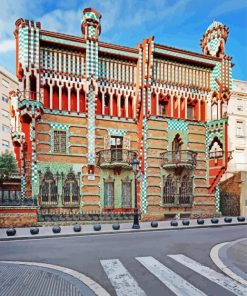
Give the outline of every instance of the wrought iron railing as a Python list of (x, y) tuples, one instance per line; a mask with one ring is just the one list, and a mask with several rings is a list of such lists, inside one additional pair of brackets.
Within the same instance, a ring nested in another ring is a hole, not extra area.
[(170, 165), (187, 165), (196, 166), (196, 162), (197, 152), (189, 150), (181, 150), (177, 152), (172, 151), (168, 151), (161, 153), (162, 159), (162, 164), (163, 166)]
[[(5, 189), (4, 191), (0, 191), (0, 206), (37, 206), (37, 199), (25, 198), (22, 199), (20, 196), (20, 193), (18, 193), (18, 196), (6, 196), (10, 194), (5, 192), (7, 192)], [(12, 192), (14, 191), (9, 191)]]
[(224, 153), (224, 151), (222, 150), (218, 150), (220, 151), (213, 151), (209, 152), (209, 158), (219, 158), (223, 157)]
[(136, 153), (126, 149), (119, 149), (115, 148), (117, 149), (112, 149), (102, 150), (97, 152), (98, 159), (97, 164), (99, 166), (109, 166), (113, 165), (122, 166), (131, 166), (131, 162), (134, 157)]
[(188, 194), (189, 195), (183, 194), (171, 194), (173, 195), (168, 195), (164, 196), (163, 201), (164, 199), (164, 205), (176, 206), (187, 205), (191, 205), (192, 203), (193, 196)]

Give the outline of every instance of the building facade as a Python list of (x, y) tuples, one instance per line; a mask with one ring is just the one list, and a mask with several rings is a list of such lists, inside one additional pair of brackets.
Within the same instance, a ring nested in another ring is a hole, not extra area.
[(7, 71), (7, 70), (0, 66), (0, 97), (1, 95), (0, 104), (0, 154), (3, 152), (7, 151), (9, 152), (13, 152), (13, 148), (11, 136), (11, 124), (9, 110), (10, 112), (9, 92), (14, 90), (15, 91), (18, 87), (18, 81), (16, 77)]
[(98, 212), (103, 213), (132, 212), (135, 205), (134, 176), (130, 163), (136, 154), (140, 160), (140, 168), (137, 186), (137, 203), (143, 220), (155, 218), (213, 216), (219, 209), (219, 191), (218, 184), (227, 167), (229, 155), (228, 150), (228, 123), (224, 114), (227, 107), (231, 86), (231, 58), (224, 53), (229, 28), (216, 21), (208, 28), (201, 41), (202, 54), (173, 48), (155, 43), (153, 37), (146, 38), (134, 48), (111, 44), (100, 41), (101, 25), (101, 15), (92, 8), (84, 9), (81, 23), (82, 37), (78, 37), (47, 31), (41, 28), (41, 23), (20, 19), (16, 20), (16, 32), (17, 76), (21, 84), (21, 91), (12, 96), (13, 143), (22, 178), (22, 196), (38, 199), (40, 213), (77, 213)]

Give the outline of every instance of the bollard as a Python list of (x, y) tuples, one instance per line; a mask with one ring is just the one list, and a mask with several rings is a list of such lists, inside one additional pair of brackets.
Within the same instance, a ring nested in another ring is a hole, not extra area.
[(156, 221), (152, 221), (151, 223), (151, 227), (156, 228), (158, 227), (158, 222)]
[(190, 223), (190, 221), (188, 220), (182, 220), (182, 224), (186, 226), (188, 226)]
[(119, 224), (116, 223), (112, 225), (113, 230), (119, 230), (120, 228), (120, 224)]
[(77, 224), (76, 223), (73, 227), (74, 232), (80, 232), (81, 230), (81, 225)]
[(238, 222), (244, 222), (245, 221), (245, 217), (243, 216), (238, 216), (237, 218)]
[(55, 233), (60, 233), (61, 231), (61, 227), (59, 226), (53, 226), (52, 230), (54, 234)]
[(39, 228), (35, 227), (33, 227), (30, 229), (30, 233), (33, 235), (39, 234)]
[(211, 223), (213, 224), (217, 224), (219, 221), (219, 219), (217, 218), (211, 218)]
[(198, 218), (197, 220), (197, 224), (202, 225), (204, 224), (204, 219)]
[(7, 237), (8, 236), (14, 236), (16, 233), (16, 229), (14, 228), (10, 228), (6, 230)]
[(170, 223), (171, 226), (178, 226), (178, 222), (176, 220), (172, 220)]
[(95, 224), (94, 227), (95, 232), (96, 231), (100, 231), (101, 229), (101, 225), (99, 224)]
[(232, 222), (232, 218), (230, 217), (225, 217), (224, 220), (225, 223), (231, 223)]

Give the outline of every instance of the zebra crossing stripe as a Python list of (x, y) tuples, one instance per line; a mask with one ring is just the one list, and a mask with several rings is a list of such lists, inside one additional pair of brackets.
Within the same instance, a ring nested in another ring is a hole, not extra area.
[(102, 266), (116, 291), (117, 296), (128, 296), (132, 295), (139, 296), (146, 296), (145, 292), (140, 288), (138, 284), (118, 259), (114, 259), (110, 260), (100, 260)]
[(241, 296), (247, 295), (247, 287), (233, 280), (228, 277), (209, 268), (205, 266), (204, 266), (190, 258), (180, 254), (176, 255), (167, 255), (178, 262), (210, 280), (211, 281), (219, 285), (228, 290), (236, 295)]
[(205, 296), (207, 295), (195, 287), (185, 280), (180, 276), (162, 264), (154, 258), (152, 257), (136, 257), (137, 260), (155, 276), (163, 283), (175, 294), (179, 296)]

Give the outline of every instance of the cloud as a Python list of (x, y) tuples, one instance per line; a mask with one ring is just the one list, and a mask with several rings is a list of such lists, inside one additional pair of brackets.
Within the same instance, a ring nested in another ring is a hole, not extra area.
[(223, 14), (239, 10), (245, 8), (247, 8), (247, 2), (245, 1), (241, 1), (231, 0), (229, 1), (224, 1), (218, 6), (217, 6), (214, 8), (213, 9), (209, 15), (209, 17), (214, 17), (219, 16)]
[(0, 53), (5, 53), (10, 51), (14, 51), (15, 49), (15, 40), (13, 39), (7, 39), (5, 40), (1, 40)]

